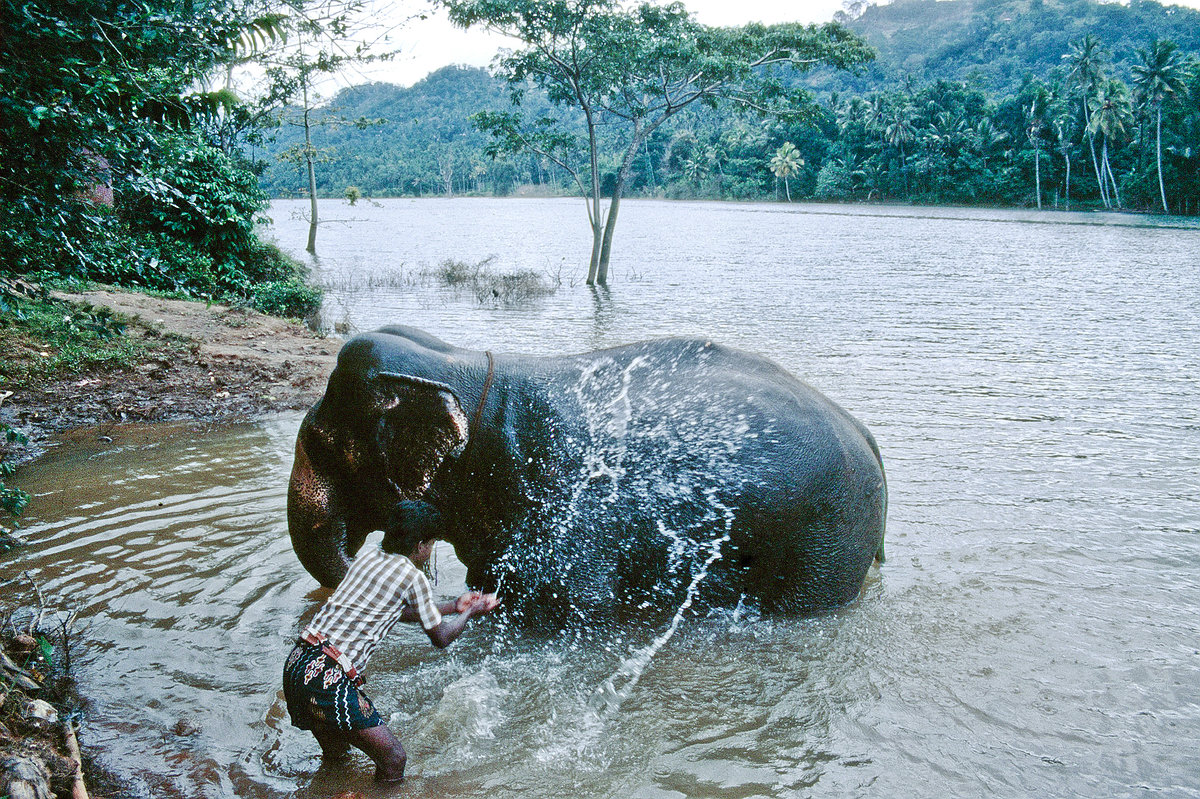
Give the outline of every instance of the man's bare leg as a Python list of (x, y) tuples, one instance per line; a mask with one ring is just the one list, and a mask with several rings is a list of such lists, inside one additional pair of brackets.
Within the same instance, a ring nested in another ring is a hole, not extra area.
[(376, 765), (375, 780), (379, 782), (396, 782), (403, 779), (406, 762), (406, 753), (401, 743), (386, 725), (382, 724), (371, 728), (355, 730), (344, 733), (345, 738), (354, 746), (370, 756)]
[(324, 758), (331, 761), (343, 760), (347, 757), (350, 746), (350, 742), (346, 739), (345, 734), (337, 730), (313, 729), (311, 731), (321, 747)]

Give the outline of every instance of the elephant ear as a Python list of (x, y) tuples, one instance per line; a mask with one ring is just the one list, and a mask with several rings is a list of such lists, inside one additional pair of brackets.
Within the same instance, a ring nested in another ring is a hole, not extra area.
[(381, 371), (376, 377), (375, 396), (378, 418), (375, 439), (382, 455), (385, 475), (402, 498), (413, 499), (425, 493), (445, 459), (461, 455), (467, 445), (469, 421), (451, 387), (444, 384), (409, 375)]

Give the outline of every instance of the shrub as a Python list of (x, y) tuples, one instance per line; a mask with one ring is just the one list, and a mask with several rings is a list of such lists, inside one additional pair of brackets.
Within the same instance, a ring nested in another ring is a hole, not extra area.
[(532, 270), (521, 270), (514, 273), (498, 275), (484, 270), (472, 284), (477, 300), (482, 303), (497, 302), (502, 305), (514, 304), (550, 295), (556, 291), (557, 286), (551, 284), (540, 274)]
[(277, 316), (301, 319), (313, 316), (320, 309), (324, 294), (321, 289), (307, 284), (297, 277), (281, 281), (273, 281), (257, 285), (254, 290), (253, 307), (261, 312)]
[(447, 286), (456, 287), (476, 281), (492, 259), (489, 258), (474, 264), (469, 264), (463, 261), (448, 259), (442, 261), (435, 273), (436, 277)]
[(444, 260), (437, 269), (427, 273), (448, 287), (458, 289), (469, 286), (480, 303), (514, 304), (553, 294), (561, 286), (561, 279), (548, 279), (534, 270), (522, 270), (512, 273), (498, 273), (488, 268), (493, 259), (489, 258), (473, 264), (451, 259)]
[[(23, 445), (28, 442), (24, 435), (4, 423), (0, 423), (0, 430), (5, 446), (0, 449), (0, 510), (7, 516), (17, 517), (22, 513), (31, 496), (22, 490), (6, 485), (5, 480), (16, 472), (13, 464), (4, 459), (5, 451), (13, 445)], [(11, 529), (5, 526), (6, 519), (0, 515), (0, 553), (12, 547)]]

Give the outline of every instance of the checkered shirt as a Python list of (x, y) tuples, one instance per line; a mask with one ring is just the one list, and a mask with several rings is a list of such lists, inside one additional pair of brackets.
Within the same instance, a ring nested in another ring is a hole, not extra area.
[(360, 550), (345, 576), (305, 630), (308, 634), (323, 634), (333, 646), (340, 650), (360, 673), (364, 670), (376, 645), (386, 636), (399, 620), (402, 609), (409, 605), (417, 610), (423, 627), (428, 630), (439, 626), (442, 617), (434, 601), (430, 584), (425, 575), (405, 556), (386, 553), (377, 546), (370, 550)]

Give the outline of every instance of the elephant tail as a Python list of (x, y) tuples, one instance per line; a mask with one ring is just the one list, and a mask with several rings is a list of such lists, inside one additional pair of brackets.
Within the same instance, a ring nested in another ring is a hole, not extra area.
[(883, 485), (881, 531), (879, 543), (875, 555), (876, 561), (881, 564), (886, 561), (885, 552), (885, 544), (887, 520), (888, 500), (887, 482), (886, 475), (878, 448), (873, 438), (871, 440), (872, 447), (879, 462), (881, 476), (883, 481)]
[(885, 552), (886, 524), (887, 520), (888, 498), (886, 473), (879, 448), (874, 437), (865, 426), (858, 424), (859, 428), (864, 435), (879, 465), (882, 482), (882, 510), (880, 539), (875, 554), (875, 560), (881, 564), (886, 561)]

